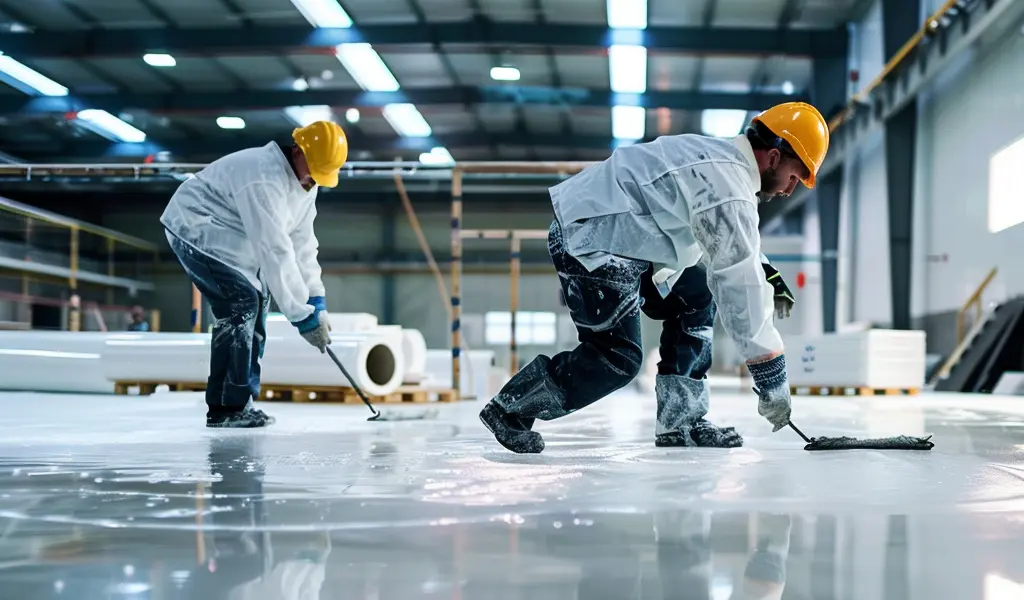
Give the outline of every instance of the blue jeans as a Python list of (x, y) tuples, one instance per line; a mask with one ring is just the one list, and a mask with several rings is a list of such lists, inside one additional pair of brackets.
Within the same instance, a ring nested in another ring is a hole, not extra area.
[(688, 268), (675, 284), (669, 297), (661, 298), (652, 281), (653, 267), (649, 262), (616, 257), (607, 264), (591, 272), (566, 251), (560, 225), (555, 220), (549, 231), (549, 254), (559, 277), (565, 302), (578, 333), (579, 344), (575, 349), (550, 356), (539, 355), (506, 384), (495, 399), (508, 412), (516, 415), (530, 428), (533, 419), (551, 420), (588, 406), (631, 382), (639, 373), (642, 361), (641, 312), (654, 319), (663, 321), (659, 374), (702, 379), (711, 366), (711, 333), (716, 309), (701, 265)]
[(206, 390), (206, 402), (211, 413), (239, 411), (252, 399), (258, 398), (260, 391), (260, 360), (263, 355), (266, 333), (265, 327), (269, 304), (269, 295), (265, 285), (259, 291), (235, 269), (200, 252), (168, 232), (167, 237), (173, 251), (189, 277), (209, 303), (215, 319), (212, 335), (210, 373)]

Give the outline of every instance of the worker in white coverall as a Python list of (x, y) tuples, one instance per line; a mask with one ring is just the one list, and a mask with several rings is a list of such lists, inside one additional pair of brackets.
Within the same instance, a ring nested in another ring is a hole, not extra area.
[(318, 244), (313, 227), (318, 186), (335, 187), (349, 150), (342, 127), (333, 122), (321, 121), (293, 130), (293, 145), (273, 143), (232, 153), (208, 165), (178, 188), (161, 217), (170, 246), (189, 276), (211, 306), (215, 321), (212, 337), (210, 373), (206, 391), (207, 427), (262, 428), (274, 420), (252, 406), (260, 391), (260, 365), (266, 336), (265, 325), (271, 294), (279, 308), (306, 341), (324, 352), (330, 341), (324, 287), (317, 258)]
[[(713, 327), (716, 310), (752, 375), (759, 400), (758, 411), (777, 431), (789, 423), (791, 404), (782, 339), (772, 322), (778, 293), (765, 278), (773, 274), (762, 263), (759, 232), (758, 201), (792, 193), (801, 181), (810, 189), (828, 150), (829, 132), (823, 116), (810, 104), (795, 102), (774, 106), (755, 117), (743, 135), (730, 139), (687, 134), (660, 137), (654, 141), (616, 149), (610, 157), (549, 189), (556, 218), (549, 230), (548, 246), (580, 344), (575, 349), (549, 357), (541, 354), (518, 372), (482, 410), (479, 418), (505, 448), (518, 453), (540, 453), (545, 446), (541, 435), (532, 429), (535, 419), (553, 420), (586, 407), (632, 381), (642, 368), (641, 312), (663, 322), (656, 388), (657, 405), (656, 446), (742, 446), (742, 437), (731, 427), (719, 427), (704, 419), (710, 402), (705, 375), (711, 364)], [(793, 298), (779, 298), (786, 311)]]

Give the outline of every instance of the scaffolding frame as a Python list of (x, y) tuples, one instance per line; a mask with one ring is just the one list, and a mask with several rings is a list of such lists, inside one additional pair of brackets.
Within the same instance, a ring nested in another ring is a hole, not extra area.
[(500, 239), (509, 241), (510, 247), (510, 375), (515, 375), (518, 369), (518, 351), (516, 339), (516, 314), (518, 310), (518, 292), (521, 262), (521, 242), (525, 239), (547, 239), (548, 230), (517, 229), (503, 230), (499, 229), (471, 230), (462, 228), (463, 210), (462, 188), (463, 178), (468, 174), (533, 175), (558, 175), (564, 178), (573, 175), (594, 164), (589, 162), (484, 162), (480, 163), (457, 163), (451, 170), (451, 190), (452, 194), (451, 211), (451, 326), (452, 382), (456, 397), (461, 400), (461, 361), (462, 335), (461, 331), (462, 301), (461, 294), (464, 239)]

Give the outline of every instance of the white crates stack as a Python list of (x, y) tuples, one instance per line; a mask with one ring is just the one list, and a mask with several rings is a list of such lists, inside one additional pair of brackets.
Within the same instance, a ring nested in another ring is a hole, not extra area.
[(788, 336), (784, 339), (786, 351), (787, 371), (790, 385), (796, 387), (831, 387), (893, 389), (918, 389), (925, 384), (925, 333), (921, 331), (871, 330), (806, 337), (800, 336)]

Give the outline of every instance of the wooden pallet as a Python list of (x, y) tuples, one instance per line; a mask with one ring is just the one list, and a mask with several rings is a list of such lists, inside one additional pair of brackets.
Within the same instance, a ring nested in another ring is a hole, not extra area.
[(818, 396), (864, 396), (885, 395), (889, 396), (894, 395), (916, 395), (920, 392), (919, 388), (879, 388), (848, 386), (790, 386), (791, 394), (805, 396), (811, 395)]
[(142, 396), (150, 395), (154, 393), (159, 386), (167, 386), (169, 391), (184, 392), (198, 392), (205, 391), (206, 387), (206, 383), (178, 383), (156, 382), (133, 382), (119, 381), (114, 383), (114, 393), (121, 395), (131, 395), (136, 394)]
[[(352, 388), (309, 386), (309, 387), (262, 385), (259, 400), (268, 401), (361, 404), (362, 400)], [(451, 389), (430, 389), (413, 386), (403, 386), (390, 394), (382, 396), (367, 396), (374, 403), (406, 403), (453, 402), (457, 400), (455, 391)], [(169, 391), (190, 392), (198, 392), (205, 391), (207, 385), (194, 383), (140, 382), (122, 382), (115, 382), (115, 394), (127, 395), (132, 394), (143, 395), (152, 395), (159, 386), (167, 386)]]
[[(362, 404), (362, 400), (352, 388), (322, 387), (301, 387), (265, 386), (261, 389), (260, 400), (267, 401), (292, 402), (305, 403), (309, 402), (320, 403)], [(367, 396), (372, 403), (406, 403), (453, 402), (457, 400), (455, 391), (450, 389), (429, 389), (417, 387), (401, 387), (393, 393), (381, 396)]]

